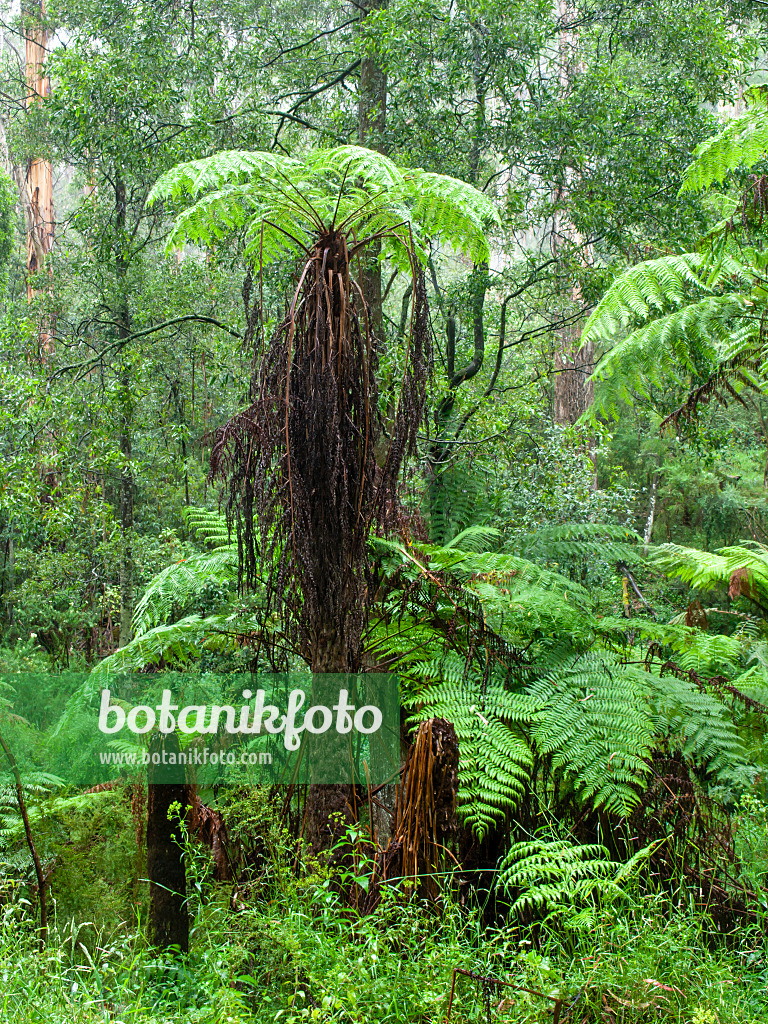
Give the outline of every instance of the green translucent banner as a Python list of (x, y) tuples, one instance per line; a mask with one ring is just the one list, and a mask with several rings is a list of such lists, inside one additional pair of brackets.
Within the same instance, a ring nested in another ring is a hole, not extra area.
[[(148, 774), (151, 783), (196, 783), (201, 786), (255, 784), (307, 784), (358, 783), (377, 786), (395, 777), (399, 767), (400, 712), (397, 676), (384, 674), (339, 675), (265, 674), (203, 674), (166, 673), (111, 676), (85, 681), (70, 697), (57, 723), (37, 735), (32, 756), (34, 767), (57, 777), (65, 784), (91, 786)], [(16, 701), (11, 689), (9, 703), (27, 723), (46, 719), (46, 708), (35, 706), (34, 688), (27, 685)], [(40, 686), (40, 694), (50, 693), (50, 685)]]

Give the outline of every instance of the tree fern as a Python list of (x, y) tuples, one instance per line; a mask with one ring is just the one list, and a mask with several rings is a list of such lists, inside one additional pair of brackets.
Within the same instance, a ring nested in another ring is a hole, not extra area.
[[(704, 692), (693, 677), (681, 679), (651, 660), (646, 671), (628, 663), (606, 647), (623, 648), (630, 625), (627, 620), (596, 619), (588, 592), (561, 576), (524, 559), (501, 552), (467, 552), (455, 546), (408, 549), (398, 542), (376, 542), (399, 565), (402, 586), (412, 595), (419, 580), (425, 584), (431, 624), (420, 621), (415, 608), (376, 636), (378, 658), (386, 651), (402, 675), (404, 700), (416, 721), (435, 716), (452, 721), (460, 741), (459, 811), (479, 836), (515, 812), (529, 789), (539, 789), (562, 781), (580, 802), (625, 817), (637, 804), (647, 781), (653, 750), (660, 744), (680, 751), (689, 763), (713, 780), (744, 786), (751, 776), (732, 713), (718, 692)], [(696, 646), (700, 633), (692, 627), (633, 619), (630, 629), (648, 642), (667, 644), (673, 659), (701, 667), (707, 654), (721, 658), (713, 667), (726, 668), (723, 657), (739, 649), (740, 641), (721, 638)], [(477, 612), (474, 630), (466, 631), (454, 612), (461, 595)], [(453, 600), (439, 600), (435, 582), (451, 580)], [(497, 638), (518, 651), (517, 657), (497, 645)], [(435, 628), (440, 615), (446, 618), (445, 630)], [(575, 525), (563, 532), (580, 537)]]
[(634, 392), (648, 396), (651, 388), (664, 389), (674, 382), (687, 390), (712, 378), (728, 367), (730, 388), (746, 383), (748, 356), (760, 337), (760, 318), (755, 312), (756, 299), (763, 300), (754, 290), (754, 268), (729, 256), (716, 259), (702, 253), (690, 253), (653, 260), (636, 266), (615, 281), (590, 318), (583, 333), (586, 340), (601, 344), (614, 342), (598, 364), (593, 376), (596, 384), (595, 412), (615, 414), (619, 402), (630, 402)]
[(631, 564), (640, 558), (641, 538), (631, 529), (611, 523), (565, 523), (541, 526), (535, 533), (521, 537), (520, 543), (526, 555), (558, 562), (565, 562), (576, 560), (597, 559), (608, 562), (623, 562)]
[(213, 615), (205, 617), (198, 614), (191, 614), (175, 622), (158, 625), (137, 636), (128, 644), (100, 662), (91, 672), (91, 679), (100, 679), (110, 674), (137, 670), (163, 661), (167, 664), (184, 665), (197, 658), (207, 651), (223, 651), (231, 649), (236, 645), (236, 639), (246, 631), (246, 625), (229, 615)]
[(416, 169), (401, 169), (384, 155), (358, 146), (343, 146), (309, 152), (302, 161), (265, 152), (227, 151), (176, 166), (160, 178), (150, 194), (149, 203), (162, 199), (176, 202), (187, 195), (197, 200), (178, 215), (168, 243), (170, 249), (188, 240), (206, 244), (245, 227), (247, 256), (262, 265), (289, 254), (307, 251), (317, 230), (339, 229), (358, 236), (382, 234), (382, 253), (410, 272), (410, 229), (418, 254), (426, 261), (429, 239), (436, 236), (477, 263), (488, 259), (487, 228), (498, 220), (492, 201), (471, 186), (456, 179)]
[(681, 192), (701, 190), (715, 183), (722, 183), (732, 171), (742, 167), (749, 168), (764, 158), (768, 145), (768, 114), (762, 101), (761, 107), (749, 111), (744, 115), (729, 121), (718, 134), (700, 144), (694, 152), (694, 160), (685, 171)]
[(553, 770), (565, 773), (583, 799), (621, 815), (626, 814), (638, 801), (639, 787), (648, 769), (646, 761), (653, 744), (653, 726), (646, 707), (643, 675), (613, 659), (608, 653), (591, 653), (573, 658), (535, 682), (528, 690), (539, 706), (533, 738), (540, 753), (551, 756)]
[(467, 675), (465, 660), (449, 653), (446, 657), (416, 662), (409, 667), (408, 675), (417, 686), (419, 708), (417, 720), (439, 717), (448, 719), (454, 725), (459, 743), (459, 806), (463, 819), (481, 837), (520, 803), (530, 779), (533, 761), (529, 740), (517, 724), (529, 721), (536, 705), (523, 696), (507, 692), (496, 679), (489, 683), (476, 674)]
[[(763, 386), (760, 368), (764, 358), (762, 328), (766, 312), (766, 256), (763, 245), (751, 245), (749, 209), (756, 206), (758, 231), (764, 220), (765, 203), (756, 185), (741, 198), (743, 237), (735, 241), (736, 222), (733, 216), (716, 227), (697, 251), (647, 261), (629, 269), (613, 283), (586, 324), (583, 341), (610, 346), (594, 372), (596, 387), (595, 411), (616, 414), (617, 403), (630, 400), (633, 392), (648, 395), (650, 388), (676, 383), (688, 392), (686, 399), (671, 415), (693, 412), (698, 402), (716, 396), (724, 403), (738, 397), (742, 386)], [(749, 168), (763, 158), (768, 140), (768, 115), (762, 107), (728, 123), (719, 134), (699, 146), (685, 175), (682, 191), (697, 190), (724, 179), (740, 166)]]
[(743, 790), (749, 789), (758, 770), (752, 765), (732, 715), (719, 698), (701, 689), (692, 682), (669, 674), (661, 678), (650, 677), (650, 708), (657, 735), (667, 741), (673, 749), (678, 749), (688, 762), (701, 768), (713, 779), (726, 782)]
[(651, 562), (668, 575), (678, 577), (697, 590), (712, 590), (720, 587), (731, 588), (734, 596), (744, 595), (753, 599), (768, 613), (768, 548), (757, 542), (746, 542), (739, 545), (719, 549), (715, 553), (673, 544), (664, 544), (654, 548), (651, 554)]

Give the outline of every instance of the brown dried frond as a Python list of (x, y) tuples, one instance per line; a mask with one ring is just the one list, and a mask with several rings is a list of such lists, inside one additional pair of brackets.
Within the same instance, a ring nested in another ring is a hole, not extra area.
[(744, 371), (758, 372), (761, 362), (749, 353), (744, 353), (729, 360), (721, 366), (702, 384), (691, 390), (683, 403), (676, 409), (662, 420), (659, 429), (661, 433), (667, 428), (673, 425), (677, 428), (684, 422), (693, 422), (701, 406), (706, 405), (713, 400), (726, 409), (730, 401), (734, 401), (748, 409), (748, 405), (743, 396), (736, 391), (731, 381), (735, 380), (747, 387), (758, 390)]
[(253, 377), (253, 403), (218, 430), (211, 458), (210, 476), (227, 482), (227, 515), (237, 523), (242, 589), (265, 585), (266, 612), (273, 613), (313, 671), (356, 671), (361, 664), (361, 640), (373, 594), (368, 542), (372, 530), (383, 529), (397, 506), (398, 477), (407, 458), (415, 452), (431, 357), (431, 335), (423, 276), (415, 263), (411, 326), (399, 396), (388, 430), (388, 444), (377, 466), (384, 425), (379, 399), (378, 363), (380, 343), (372, 332), (367, 306), (352, 272), (352, 257), (345, 234), (332, 229), (319, 235), (309, 258), (301, 267), (295, 291)]

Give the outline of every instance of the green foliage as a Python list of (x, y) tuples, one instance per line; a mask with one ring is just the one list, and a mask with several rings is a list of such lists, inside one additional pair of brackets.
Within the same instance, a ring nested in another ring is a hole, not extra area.
[(759, 604), (762, 610), (768, 610), (768, 548), (757, 542), (746, 542), (741, 545), (719, 549), (715, 552), (709, 552), (674, 544), (657, 545), (650, 558), (656, 566), (669, 575), (676, 576), (695, 589), (704, 591), (729, 588), (736, 573), (734, 584), (734, 596), (743, 595)]
[[(748, 261), (750, 255), (731, 246), (722, 254), (690, 253), (659, 258), (631, 268), (615, 281), (590, 317), (583, 335), (586, 342), (615, 342), (596, 367), (596, 413), (616, 415), (618, 402), (631, 403), (637, 394), (650, 398), (651, 390), (680, 385), (684, 395), (696, 384), (704, 384), (728, 361), (746, 362), (745, 353), (759, 336), (759, 326), (754, 319), (753, 270)], [(744, 370), (735, 381), (743, 388)]]
[[(140, 638), (157, 626), (166, 623), (175, 608), (183, 608), (199, 596), (207, 586), (230, 588), (237, 582), (238, 562), (237, 544), (231, 541), (224, 517), (204, 509), (190, 509), (186, 515), (188, 524), (201, 540), (214, 545), (213, 550), (183, 559), (167, 567), (154, 577), (135, 606), (133, 622), (135, 638)], [(168, 650), (173, 649), (171, 640)]]
[(512, 845), (500, 863), (498, 885), (519, 893), (512, 905), (512, 911), (517, 913), (546, 911), (551, 915), (565, 915), (565, 928), (588, 925), (591, 916), (587, 908), (610, 903), (620, 897), (628, 884), (632, 883), (651, 852), (650, 848), (641, 850), (624, 864), (613, 861), (605, 848), (598, 845), (577, 845), (567, 840), (537, 839)]
[(15, 208), (18, 201), (18, 193), (14, 183), (3, 170), (0, 174), (0, 294), (4, 293), (8, 282), (9, 266), (15, 246)]
[[(585, 341), (613, 344), (600, 361), (593, 377), (598, 385), (596, 412), (617, 414), (617, 402), (631, 403), (635, 394), (649, 398), (652, 392), (677, 383), (687, 404), (666, 411), (678, 417), (683, 408), (688, 416), (714, 395), (724, 404), (738, 397), (745, 386), (762, 387), (758, 365), (763, 347), (762, 326), (767, 295), (763, 284), (766, 258), (759, 238), (765, 212), (757, 174), (741, 199), (725, 203), (734, 215), (717, 225), (697, 251), (645, 261), (624, 272), (612, 284), (589, 319), (583, 337)], [(682, 191), (695, 191), (723, 179), (740, 166), (751, 168), (763, 158), (768, 129), (765, 111), (761, 108), (731, 121), (718, 135), (699, 146), (685, 175)], [(735, 239), (735, 213), (740, 206), (742, 239)]]
[(740, 168), (749, 168), (763, 160), (768, 144), (768, 115), (764, 108), (764, 100), (758, 94), (754, 97), (756, 104), (754, 108), (740, 117), (729, 120), (720, 132), (700, 144), (694, 152), (694, 162), (689, 165), (683, 177), (681, 192), (702, 190), (716, 183), (722, 183), (734, 171)]
[(416, 169), (401, 169), (380, 153), (354, 145), (310, 151), (302, 161), (272, 153), (228, 151), (175, 167), (160, 178), (150, 194), (149, 202), (186, 196), (200, 197), (190, 208), (179, 214), (168, 242), (169, 250), (188, 240), (207, 245), (245, 227), (247, 258), (261, 266), (311, 248), (318, 231), (342, 230), (356, 237), (382, 234), (382, 254), (391, 257), (406, 273), (410, 273), (409, 228), (417, 244), (416, 250), (425, 261), (430, 238), (437, 237), (479, 263), (489, 258), (485, 230), (497, 218), (492, 203), (475, 189), (459, 180)]
[[(610, 649), (620, 636), (625, 644), (629, 623), (597, 619), (587, 590), (562, 576), (516, 556), (425, 545), (416, 556), (392, 542), (384, 550), (401, 555), (411, 578), (401, 585), (413, 588), (415, 579), (452, 581), (459, 589), (444, 591), (438, 610), (447, 622), (444, 630), (401, 619), (392, 641), (385, 631), (374, 640), (377, 653), (389, 652), (405, 681), (404, 702), (412, 708), (414, 721), (443, 716), (454, 724), (459, 741), (459, 809), (467, 824), (481, 837), (514, 813), (531, 790), (546, 802), (570, 792), (582, 806), (601, 808), (620, 817), (627, 816), (640, 800), (650, 769), (650, 756), (655, 747), (675, 748), (708, 779), (743, 793), (755, 777), (732, 713), (718, 694), (702, 691), (695, 681), (638, 669)], [(653, 638), (686, 646), (686, 656), (691, 659), (693, 630), (636, 621)], [(453, 617), (463, 602), (468, 623), (480, 621), (480, 629), (462, 642), (463, 629)]]

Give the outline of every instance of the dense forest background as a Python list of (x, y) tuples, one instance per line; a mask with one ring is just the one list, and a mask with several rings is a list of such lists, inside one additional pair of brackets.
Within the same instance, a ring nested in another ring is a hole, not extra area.
[[(0, 1019), (11, 1021), (522, 1021), (753, 1024), (766, 1018), (768, 607), (768, 388), (766, 368), (768, 163), (768, 6), (760, 0), (383, 0), (143, 2), (139, 0), (24, 2), (3, 11), (0, 53), (0, 423)], [(139, 775), (83, 792), (62, 782), (100, 681), (129, 670), (156, 679), (303, 670), (398, 673), (403, 711), (401, 769), (386, 786), (184, 788), (163, 798)], [(336, 377), (315, 362), (321, 335)]]

